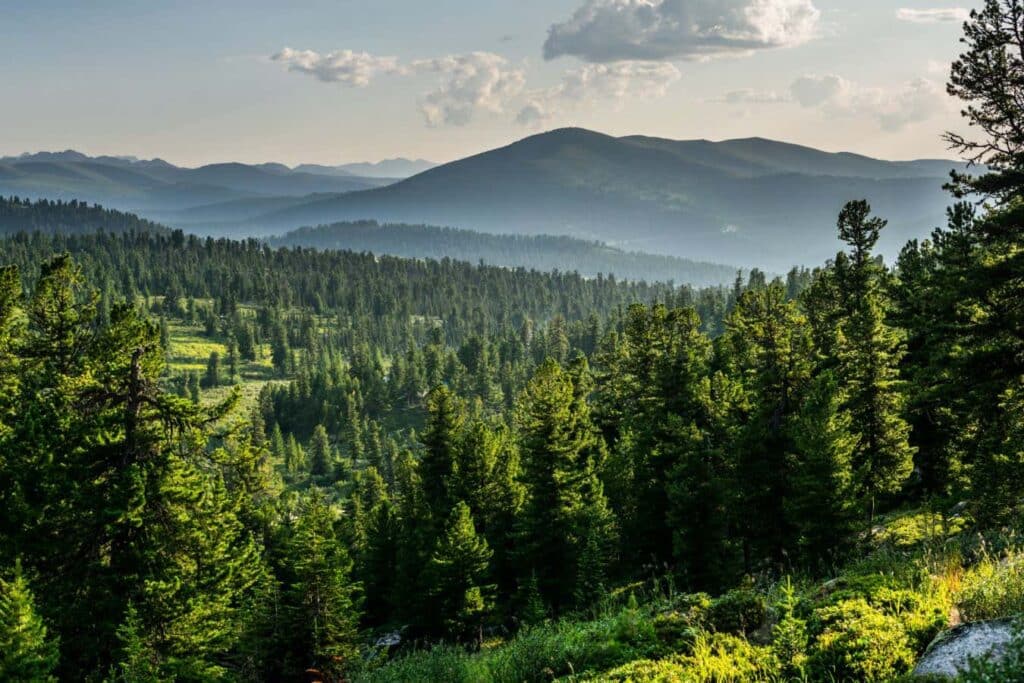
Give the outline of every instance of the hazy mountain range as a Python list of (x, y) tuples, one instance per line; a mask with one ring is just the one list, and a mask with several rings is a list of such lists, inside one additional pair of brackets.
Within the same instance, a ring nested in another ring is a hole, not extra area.
[[(526, 138), (508, 146), (435, 167), (399, 181), (350, 174), (352, 167), (220, 164), (185, 170), (158, 160), (149, 162), (115, 158), (32, 158), (0, 161), (0, 194), (25, 193), (32, 186), (38, 196), (76, 197), (134, 211), (167, 224), (200, 233), (243, 235), (279, 234), (301, 226), (363, 220), (440, 225), (493, 233), (567, 235), (606, 242), (621, 248), (781, 271), (793, 264), (817, 265), (840, 248), (835, 236), (835, 217), (846, 200), (866, 197), (890, 223), (880, 244), (883, 252), (892, 257), (908, 238), (924, 236), (943, 221), (949, 198), (941, 188), (951, 169), (964, 165), (944, 160), (884, 161), (847, 153), (829, 153), (801, 146), (756, 138), (712, 142), (704, 140), (678, 141), (640, 136), (614, 137), (581, 129), (561, 129)], [(381, 168), (394, 172), (418, 162), (406, 162)]]
[(57, 199), (80, 199), (149, 214), (182, 210), (206, 204), (236, 200), (248, 201), (281, 197), (306, 197), (319, 193), (335, 194), (376, 187), (387, 184), (432, 166), (429, 161), (396, 159), (374, 163), (327, 166), (306, 165), (294, 168), (274, 163), (251, 165), (236, 163), (222, 163), (193, 168), (178, 167), (160, 159), (148, 160), (111, 156), (91, 157), (72, 150), (61, 152), (45, 152), (0, 158), (0, 194)]

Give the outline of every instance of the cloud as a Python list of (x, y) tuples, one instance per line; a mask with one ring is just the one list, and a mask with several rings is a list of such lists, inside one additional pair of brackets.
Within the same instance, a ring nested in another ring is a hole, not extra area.
[(829, 75), (809, 75), (798, 78), (791, 84), (790, 91), (793, 101), (805, 108), (819, 108), (827, 115), (833, 117), (869, 117), (875, 120), (883, 130), (891, 132), (899, 131), (912, 124), (926, 121), (935, 115), (951, 108), (951, 102), (942, 86), (928, 79), (917, 79), (897, 88), (864, 87), (833, 74)]
[(851, 84), (841, 77), (834, 75), (819, 76), (814, 74), (797, 78), (790, 86), (790, 93), (795, 101), (803, 107), (814, 107), (829, 102), (835, 102), (846, 99), (847, 94), (851, 89)]
[(915, 23), (957, 23), (965, 21), (969, 18), (970, 13), (968, 9), (962, 8), (943, 8), (917, 9), (899, 8), (896, 14), (898, 19), (903, 21)]
[(616, 105), (628, 99), (656, 99), (664, 96), (670, 86), (681, 78), (680, 70), (671, 63), (648, 61), (624, 61), (610, 64), (589, 64), (567, 72), (559, 84), (551, 88), (530, 93), (526, 104), (518, 113), (517, 122), (526, 125), (540, 125), (565, 109), (588, 103), (611, 101)]
[(522, 69), (510, 67), (508, 61), (499, 55), (485, 52), (475, 52), (463, 55), (452, 55), (434, 59), (419, 60), (412, 63), (410, 68), (419, 73), (435, 73), (441, 75), (441, 81), (435, 89), (425, 94), (420, 103), (421, 110), (429, 126), (451, 125), (460, 126), (468, 124), (479, 111), (502, 113), (509, 102), (521, 93), (525, 85), (525, 75)]
[(289, 71), (311, 75), (323, 82), (343, 84), (356, 87), (366, 87), (377, 74), (401, 73), (402, 69), (397, 58), (376, 56), (363, 52), (356, 52), (347, 49), (323, 54), (310, 50), (299, 51), (286, 47), (282, 50), (271, 56), (271, 60), (287, 65)]
[(748, 53), (755, 50), (785, 47), (801, 44), (814, 36), (821, 15), (811, 0), (587, 0), (570, 19), (552, 26), (544, 46), (544, 58), (552, 59), (565, 55), (576, 56), (586, 61), (598, 63), (627, 60), (703, 59), (723, 55)]
[(760, 91), (748, 88), (731, 91), (716, 99), (709, 100), (710, 102), (734, 105), (757, 104), (776, 104), (785, 103), (791, 101), (788, 96), (772, 91)]

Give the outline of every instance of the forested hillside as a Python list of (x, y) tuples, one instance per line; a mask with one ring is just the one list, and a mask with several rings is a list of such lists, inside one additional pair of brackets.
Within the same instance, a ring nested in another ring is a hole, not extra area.
[(590, 277), (613, 274), (621, 279), (684, 283), (699, 286), (715, 285), (731, 282), (736, 274), (736, 268), (675, 257), (624, 251), (602, 243), (548, 235), (498, 235), (424, 225), (381, 224), (371, 220), (301, 228), (267, 241), (272, 245), (365, 251), (417, 258), (451, 259), (512, 267), (527, 267), (543, 271), (575, 271)]
[(0, 197), (0, 234), (12, 234), (20, 232), (35, 232), (69, 234), (88, 234), (100, 231), (113, 233), (130, 232), (168, 232), (167, 228), (140, 218), (133, 214), (107, 209), (75, 200), (67, 201), (42, 199), (33, 201), (16, 197)]
[[(953, 66), (950, 87), (984, 137), (948, 140), (985, 167), (981, 176), (954, 175), (947, 224), (888, 264), (876, 252), (888, 225), (863, 199), (844, 203), (832, 227), (843, 248), (819, 268), (769, 280), (758, 270), (731, 286), (700, 289), (496, 267), (198, 238), (181, 233), (19, 234), (0, 242), (0, 357), (0, 661), (0, 680), (219, 681), (905, 681), (936, 635), (951, 626), (1024, 613), (1024, 552), (1018, 534), (1024, 514), (1024, 231), (1024, 135), (1021, 131), (1022, 7), (1018, 0), (991, 0), (966, 24), (965, 55)], [(1024, 641), (1018, 628), (997, 651), (963, 664), (962, 682), (1024, 679)]]

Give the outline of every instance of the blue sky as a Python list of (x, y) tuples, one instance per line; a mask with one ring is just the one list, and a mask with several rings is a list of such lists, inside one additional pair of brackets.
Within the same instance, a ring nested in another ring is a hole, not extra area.
[(945, 97), (942, 85), (957, 50), (961, 18), (976, 2), (897, 0), (474, 0), (326, 0), (290, 3), (224, 0), (185, 2), (18, 0), (5, 4), (0, 25), (0, 155), (70, 148), (94, 154), (128, 154), (192, 165), (225, 160), (336, 163), (404, 156), (448, 160), (507, 143), (536, 131), (575, 124), (610, 133), (717, 139), (757, 135), (889, 158), (946, 156), (940, 133), (959, 124), (956, 104)]

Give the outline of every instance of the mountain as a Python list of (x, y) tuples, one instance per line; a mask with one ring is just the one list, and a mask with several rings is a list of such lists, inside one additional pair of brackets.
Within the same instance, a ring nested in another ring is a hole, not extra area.
[(561, 129), (526, 138), (514, 144), (443, 165), (389, 186), (337, 196), (311, 198), (245, 217), (245, 229), (264, 233), (347, 220), (373, 219), (390, 222), (431, 223), (494, 233), (567, 235), (605, 241), (619, 248), (782, 270), (795, 263), (814, 264), (834, 255), (840, 245), (835, 236), (835, 218), (846, 200), (865, 198), (890, 222), (879, 248), (891, 258), (908, 238), (924, 236), (943, 221), (949, 198), (941, 188), (950, 170), (964, 165), (944, 160), (885, 161), (848, 153), (830, 153), (802, 146), (755, 138), (714, 142), (704, 140), (678, 141), (640, 136), (614, 137), (582, 129)]
[(267, 240), (272, 246), (308, 247), (440, 260), (446, 258), (467, 262), (510, 267), (523, 267), (543, 271), (577, 272), (588, 277), (613, 274), (618, 278), (637, 281), (686, 283), (697, 287), (721, 285), (734, 282), (737, 267), (696, 261), (677, 257), (624, 251), (596, 241), (586, 241), (564, 236), (537, 235), (533, 236), (488, 234), (426, 225), (380, 224), (375, 221), (362, 221), (303, 228)]
[(395, 158), (374, 162), (351, 163), (335, 166), (329, 166), (313, 164), (303, 164), (298, 166), (293, 170), (329, 175), (339, 175), (344, 176), (353, 175), (370, 178), (398, 179), (412, 176), (435, 167), (436, 163), (422, 159)]
[(90, 157), (71, 149), (61, 152), (44, 152), (0, 159), (0, 196), (11, 195), (34, 198), (77, 199), (141, 213), (151, 218), (159, 218), (163, 212), (186, 210), (193, 207), (242, 199), (250, 201), (271, 197), (308, 197), (317, 193), (337, 194), (381, 186), (393, 181), (347, 174), (342, 176), (294, 170), (280, 164), (249, 165), (237, 163), (222, 163), (193, 168), (178, 167), (160, 159), (144, 161), (129, 157)]

